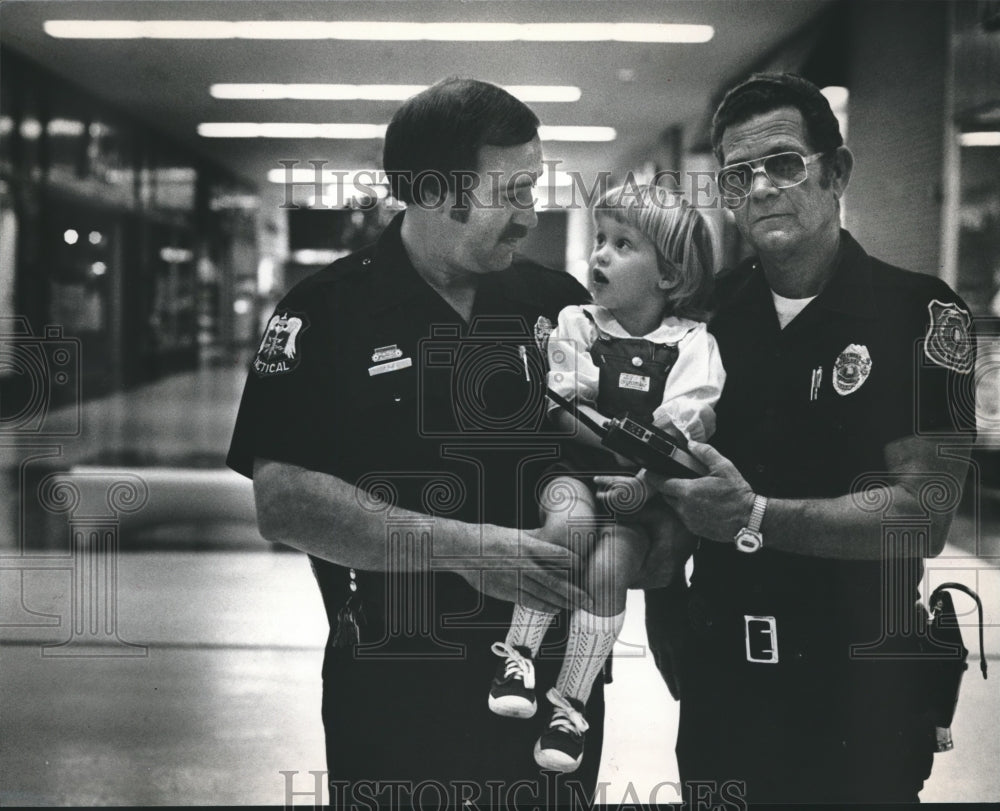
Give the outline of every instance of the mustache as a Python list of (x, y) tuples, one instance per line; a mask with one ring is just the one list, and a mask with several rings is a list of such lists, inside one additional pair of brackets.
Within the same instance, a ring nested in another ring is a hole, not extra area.
[(516, 224), (510, 224), (501, 235), (500, 241), (507, 239), (517, 238), (518, 239), (526, 237), (529, 231), (529, 228), (525, 226)]

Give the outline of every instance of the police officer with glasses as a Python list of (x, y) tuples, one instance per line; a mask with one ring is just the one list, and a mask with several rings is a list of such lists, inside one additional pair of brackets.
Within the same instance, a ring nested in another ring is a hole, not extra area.
[(918, 591), (924, 560), (942, 551), (967, 471), (967, 449), (975, 437), (970, 418), (975, 354), (968, 309), (941, 279), (904, 270), (871, 257), (840, 224), (841, 202), (854, 165), (829, 104), (814, 84), (791, 74), (755, 74), (729, 91), (714, 116), (712, 134), (721, 198), (755, 254), (719, 280), (717, 310), (711, 325), (727, 374), (712, 445), (691, 442), (691, 450), (711, 471), (700, 479), (646, 478), (700, 538), (683, 613), (681, 644), (656, 637), (664, 617), (650, 617), (651, 644), (674, 651), (681, 706), (677, 753), (683, 781), (704, 781), (723, 798), (737, 786), (749, 804), (915, 802), (932, 765), (934, 742), (923, 678), (927, 640)]

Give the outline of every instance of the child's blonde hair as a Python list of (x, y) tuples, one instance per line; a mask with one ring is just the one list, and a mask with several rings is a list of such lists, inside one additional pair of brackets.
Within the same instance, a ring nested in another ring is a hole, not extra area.
[(660, 274), (673, 284), (667, 289), (667, 312), (672, 315), (702, 320), (707, 316), (713, 285), (715, 269), (713, 245), (707, 223), (699, 212), (678, 194), (658, 186), (643, 184), (627, 184), (611, 189), (599, 199), (594, 208), (594, 216), (604, 215), (635, 228), (651, 241), (656, 248)]

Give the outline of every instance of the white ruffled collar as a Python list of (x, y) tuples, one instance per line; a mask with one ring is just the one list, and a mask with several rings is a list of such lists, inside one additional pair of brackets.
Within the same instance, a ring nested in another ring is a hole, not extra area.
[[(677, 343), (688, 333), (699, 326), (699, 322), (690, 319), (667, 316), (655, 330), (641, 337), (656, 343), (665, 343), (672, 344)], [(581, 307), (592, 316), (599, 329), (614, 337), (624, 338), (635, 337), (630, 335), (607, 309), (598, 305), (586, 304)]]

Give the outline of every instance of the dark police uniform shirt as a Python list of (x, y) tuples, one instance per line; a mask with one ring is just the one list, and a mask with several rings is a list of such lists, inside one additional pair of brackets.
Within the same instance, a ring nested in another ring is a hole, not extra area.
[[(227, 462), (248, 477), (255, 457), (278, 460), (336, 476), (359, 486), (359, 508), (384, 515), (387, 533), (370, 541), (385, 546), (390, 560), (417, 555), (434, 567), (447, 565), (451, 551), (433, 538), (434, 518), (537, 528), (537, 479), (560, 454), (559, 436), (545, 435), (544, 362), (533, 335), (540, 315), (554, 323), (562, 306), (587, 300), (587, 292), (568, 275), (519, 259), (507, 270), (482, 277), (468, 326), (415, 272), (401, 243), (399, 214), (375, 244), (337, 262), (293, 288), (276, 308), (248, 378)], [(324, 665), (324, 718), (332, 779), (515, 781), (540, 777), (532, 756), (533, 742), (549, 715), (542, 701), (534, 723), (497, 717), (487, 710), (488, 685), (499, 660), (489, 649), (492, 642), (504, 638), (513, 606), (482, 595), (458, 575), (441, 570), (425, 575), (357, 571), (312, 559), (332, 630)], [(589, 713), (588, 757), (577, 777), (593, 785), (600, 754), (603, 695), (598, 687)], [(361, 645), (333, 645), (339, 616), (352, 594)], [(555, 651), (541, 664), (540, 692), (554, 683), (560, 657)], [(399, 517), (397, 506), (426, 516), (415, 521)], [(528, 788), (519, 801), (532, 799)]]
[[(894, 440), (915, 435), (969, 446), (974, 438), (973, 353), (968, 312), (963, 302), (940, 279), (895, 268), (867, 255), (849, 233), (843, 230), (836, 271), (826, 288), (781, 330), (761, 264), (751, 258), (719, 282), (717, 314), (709, 326), (718, 343), (728, 378), (716, 410), (719, 425), (711, 443), (735, 464), (755, 492), (774, 498), (805, 499), (838, 497), (886, 480), (885, 446)], [(872, 678), (897, 679), (900, 673), (869, 668), (863, 651), (852, 660), (857, 667), (849, 673), (851, 645), (871, 645), (867, 653), (913, 650), (917, 587), (923, 572), (922, 561), (839, 561), (768, 549), (766, 530), (763, 549), (753, 554), (740, 553), (734, 545), (703, 541), (695, 555), (691, 609), (695, 627), (710, 635), (720, 660), (729, 661), (725, 677), (761, 690), (751, 702), (794, 701), (789, 685), (807, 680), (807, 694), (844, 720), (854, 714), (862, 686), (873, 687)], [(915, 544), (926, 538), (927, 514), (911, 516), (877, 500), (858, 496), (861, 506), (885, 516), (885, 538)], [(744, 616), (776, 617), (778, 657), (777, 664), (747, 663)], [(923, 490), (922, 504), (929, 510), (955, 507), (960, 483)], [(931, 476), (916, 474), (920, 484), (929, 484)]]

